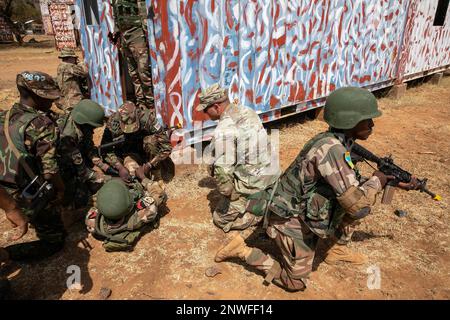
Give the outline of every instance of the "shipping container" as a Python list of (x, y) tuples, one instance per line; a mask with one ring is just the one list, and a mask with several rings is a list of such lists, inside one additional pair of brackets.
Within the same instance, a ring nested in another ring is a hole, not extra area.
[[(170, 126), (180, 124), (186, 129), (185, 143), (194, 143), (189, 134), (200, 121), (203, 130), (212, 129), (216, 123), (206, 120), (205, 114), (195, 111), (200, 91), (216, 81), (228, 88), (230, 98), (252, 108), (259, 113), (263, 121), (270, 121), (323, 105), (326, 95), (339, 87), (353, 85), (373, 90), (401, 83), (431, 73), (447, 69), (450, 64), (450, 9), (447, 0), (350, 0), (316, 1), (222, 0), (187, 1), (173, 0), (161, 1), (147, 0), (147, 18), (149, 45), (156, 106), (162, 122)], [(110, 111), (117, 109), (123, 101), (124, 94), (118, 50), (108, 42), (107, 35), (113, 28), (113, 14), (109, 1), (91, 0), (77, 0), (81, 24), (81, 34), (84, 53), (95, 86), (93, 98)]]

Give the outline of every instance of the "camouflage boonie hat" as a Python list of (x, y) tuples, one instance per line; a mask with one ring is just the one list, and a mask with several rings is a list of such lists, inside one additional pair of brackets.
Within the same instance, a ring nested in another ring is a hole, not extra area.
[(74, 57), (78, 58), (78, 57), (75, 52), (72, 48), (64, 47), (61, 51), (59, 57), (60, 59), (68, 57)]
[(60, 96), (60, 91), (56, 83), (53, 78), (49, 75), (45, 73), (36, 71), (25, 71), (17, 75), (16, 79), (16, 83), (18, 87), (23, 87), (31, 91), (40, 97), (51, 100), (57, 100)]
[(217, 83), (201, 91), (203, 92), (199, 94), (200, 102), (196, 109), (198, 111), (202, 111), (209, 107), (211, 105), (215, 103), (226, 101), (228, 98), (226, 89), (219, 87), (221, 86)]
[(139, 120), (139, 113), (140, 109), (132, 102), (126, 101), (118, 110), (120, 118), (120, 127), (124, 133), (133, 133), (139, 130), (140, 125)]

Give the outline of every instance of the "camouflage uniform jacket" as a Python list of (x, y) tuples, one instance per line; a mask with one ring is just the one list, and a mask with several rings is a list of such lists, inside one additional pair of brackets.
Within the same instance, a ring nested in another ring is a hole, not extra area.
[(105, 161), (110, 165), (114, 167), (117, 162), (121, 162), (128, 155), (133, 154), (137, 154), (141, 156), (146, 155), (146, 161), (151, 161), (153, 166), (157, 166), (159, 162), (169, 157), (172, 151), (172, 147), (168, 135), (156, 118), (153, 110), (142, 110), (139, 119), (139, 131), (129, 134), (124, 134), (120, 126), (120, 114), (117, 112), (112, 115), (108, 121), (101, 143), (103, 144), (111, 142), (124, 136), (125, 138), (125, 144), (117, 146), (111, 151), (106, 154)]
[[(114, 32), (121, 32), (122, 38), (126, 41), (135, 41), (145, 35), (147, 29), (147, 25), (146, 21), (147, 17), (147, 13), (146, 5), (144, 0), (112, 0), (113, 13), (115, 25), (114, 26)], [(145, 38), (140, 40), (146, 41)]]
[(61, 93), (61, 97), (58, 102), (62, 110), (71, 110), (75, 104), (82, 100), (82, 99), (87, 98), (83, 92), (83, 87), (87, 85), (88, 72), (85, 67), (81, 64), (74, 64), (65, 62), (61, 62), (57, 70), (57, 83), (60, 89)]
[[(297, 216), (305, 221), (312, 231), (320, 237), (326, 237), (334, 233), (346, 214), (352, 219), (360, 219), (370, 213), (371, 206), (375, 203), (377, 193), (382, 189), (379, 179), (374, 176), (362, 183), (350, 157), (350, 153), (353, 141), (345, 138), (343, 133), (325, 132), (318, 135), (308, 142), (294, 161), (279, 180), (269, 208), (276, 216), (286, 218)], [(299, 219), (289, 219), (287, 223), (283, 218), (273, 227), (288, 235), (301, 238), (301, 228)]]
[[(56, 157), (56, 153), (57, 131), (53, 122), (42, 112), (22, 104), (17, 103), (11, 108), (9, 132), (12, 139), (17, 149), (21, 152), (22, 156), (31, 160), (30, 164), (33, 168), (35, 174), (54, 174), (58, 172), (58, 167)], [(0, 154), (1, 159), (0, 166), (0, 182), (7, 183), (9, 187), (16, 188), (20, 188), (27, 181), (17, 182), (18, 172), (14, 172), (13, 166), (19, 169), (18, 161), (9, 147), (4, 132), (4, 127), (6, 115), (6, 111), (0, 112), (0, 143), (1, 147)], [(13, 179), (8, 179), (8, 176), (13, 177)], [(26, 122), (22, 119), (28, 119)], [(27, 180), (29, 177), (23, 177)]]
[(94, 171), (90, 169), (93, 165), (94, 159), (98, 157), (93, 141), (93, 137), (92, 133), (83, 133), (77, 126), (72, 117), (71, 112), (59, 118), (57, 122), (60, 133), (60, 137), (57, 150), (61, 165), (61, 167), (66, 167), (64, 169), (75, 168), (75, 174), (83, 181), (90, 181), (95, 182), (97, 178)]
[[(249, 195), (264, 189), (275, 182), (281, 173), (277, 161), (272, 161), (271, 156), (271, 149), (266, 131), (263, 126), (259, 117), (255, 111), (247, 107), (232, 103), (227, 106), (222, 115), (214, 132), (214, 136), (210, 144), (214, 158), (214, 176), (216, 179), (221, 193), (231, 185), (238, 194), (245, 195)], [(267, 148), (258, 148), (258, 143)]]
[(147, 179), (145, 179), (140, 183), (136, 181), (129, 185), (129, 191), (133, 198), (135, 203), (134, 207), (128, 215), (118, 221), (109, 221), (99, 214), (97, 207), (92, 207), (87, 213), (85, 221), (88, 231), (92, 233), (96, 232), (95, 228), (96, 218), (101, 233), (110, 236), (124, 232), (134, 231), (139, 229), (155, 220), (158, 214), (154, 199), (150, 195), (146, 189), (148, 183), (152, 183)]

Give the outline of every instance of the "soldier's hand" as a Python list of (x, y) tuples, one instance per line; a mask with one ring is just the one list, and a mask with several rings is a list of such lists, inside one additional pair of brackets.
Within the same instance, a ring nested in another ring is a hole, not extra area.
[(420, 188), (420, 185), (417, 178), (413, 176), (411, 179), (411, 181), (407, 183), (403, 182), (399, 182), (398, 185), (399, 188), (409, 191), (410, 190), (416, 190)]
[(146, 171), (146, 165), (144, 164), (143, 166), (139, 166), (135, 171), (135, 174), (137, 178), (141, 181), (145, 179), (146, 177), (145, 173)]
[(15, 235), (11, 237), (11, 240), (14, 241), (20, 239), (27, 233), (28, 229), (28, 218), (20, 212), (20, 210), (16, 208), (17, 209), (11, 210), (6, 212), (6, 217), (10, 222), (12, 224), (13, 228), (17, 228), (17, 231)]
[(120, 166), (122, 167), (118, 168), (119, 173), (119, 177), (126, 183), (132, 182), (131, 181), (132, 179), (130, 174), (128, 170), (124, 166)]
[(388, 181), (395, 179), (395, 177), (390, 175), (386, 175), (382, 172), (377, 170), (378, 171), (374, 171), (373, 176), (379, 177), (378, 178), (381, 184), (382, 188), (384, 188)]

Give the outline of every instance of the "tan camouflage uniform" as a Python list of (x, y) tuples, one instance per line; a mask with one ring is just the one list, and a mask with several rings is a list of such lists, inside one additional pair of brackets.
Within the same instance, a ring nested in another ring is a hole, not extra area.
[[(57, 83), (61, 91), (61, 97), (56, 104), (61, 110), (68, 112), (80, 101), (85, 98), (89, 98), (84, 87), (87, 86), (89, 73), (85, 66), (82, 64), (76, 64), (65, 62), (61, 62), (57, 70)], [(78, 57), (72, 49), (66, 49), (64, 48), (61, 53), (60, 58), (67, 57)]]
[[(264, 189), (275, 182), (280, 173), (277, 163), (273, 163), (270, 154), (270, 146), (267, 133), (263, 126), (259, 117), (255, 111), (247, 107), (234, 103), (230, 103), (223, 112), (215, 130), (210, 146), (214, 158), (213, 169), (219, 192), (223, 195), (222, 201), (213, 213), (213, 220), (215, 224), (226, 232), (233, 230), (243, 230), (258, 223), (261, 219), (245, 210), (248, 196)], [(200, 95), (200, 109), (216, 101), (227, 97), (227, 93), (216, 84), (210, 87)]]
[[(281, 267), (273, 257), (256, 248), (252, 248), (250, 254), (245, 258), (246, 262), (274, 278), (275, 283), (291, 291), (301, 290), (306, 286), (308, 277), (312, 269), (312, 265), (318, 239), (333, 236), (338, 237), (339, 243), (344, 244), (350, 241), (356, 222), (370, 213), (370, 208), (375, 202), (377, 193), (382, 189), (379, 179), (373, 176), (363, 183), (359, 182), (358, 176), (351, 164), (345, 160), (345, 153), (351, 149), (352, 141), (346, 140), (344, 136), (339, 134), (334, 135), (327, 133), (318, 136), (304, 148), (297, 158), (281, 177), (276, 190), (270, 210), (269, 226), (266, 233), (274, 239), (282, 254)], [(302, 190), (296, 190), (298, 195), (297, 202), (285, 196), (288, 190), (302, 185)], [(309, 194), (306, 202), (301, 199), (302, 194)], [(289, 211), (293, 213), (291, 217), (281, 217)], [(292, 177), (297, 177), (300, 183), (296, 182)], [(312, 185), (318, 189), (311, 190)]]

